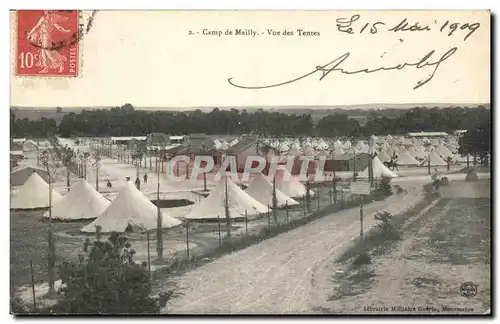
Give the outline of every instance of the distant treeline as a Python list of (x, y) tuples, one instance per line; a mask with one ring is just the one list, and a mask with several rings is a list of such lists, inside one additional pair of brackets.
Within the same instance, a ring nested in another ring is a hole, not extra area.
[(79, 113), (66, 113), (58, 126), (54, 119), (44, 117), (40, 120), (16, 119), (15, 111), (10, 111), (11, 137), (44, 137), (58, 134), (64, 137), (77, 136), (137, 136), (155, 132), (173, 135), (199, 133), (236, 135), (253, 133), (268, 136), (307, 136), (338, 137), (342, 136), (357, 137), (391, 134), (404, 134), (408, 132), (431, 131), (451, 132), (460, 129), (467, 129), (490, 123), (490, 109), (483, 106), (475, 108), (460, 107), (452, 108), (434, 108), (392, 109), (391, 117), (387, 117), (387, 112), (380, 110), (364, 111), (368, 121), (362, 126), (347, 114), (338, 112), (322, 117), (315, 126), (310, 113), (294, 114), (272, 111), (258, 110), (250, 112), (235, 109), (227, 110), (214, 109), (210, 112), (195, 111), (185, 112), (135, 110), (131, 104), (126, 104), (121, 107), (99, 110), (83, 110)]

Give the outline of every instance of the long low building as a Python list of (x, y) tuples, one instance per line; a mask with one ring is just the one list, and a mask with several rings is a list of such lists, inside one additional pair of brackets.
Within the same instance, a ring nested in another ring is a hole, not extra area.
[(370, 163), (371, 159), (370, 154), (364, 153), (347, 153), (340, 156), (335, 157), (335, 159), (328, 159), (325, 163), (325, 171), (361, 171), (366, 169)]
[(133, 139), (135, 140), (142, 141), (146, 141), (147, 136), (120, 136), (118, 137), (111, 137), (111, 143), (116, 144), (128, 144), (129, 141)]
[(148, 142), (148, 145), (171, 144), (180, 144), (184, 142), (185, 136), (181, 135), (175, 135), (171, 136), (161, 133), (152, 133), (145, 136), (120, 136), (110, 137), (111, 144), (117, 144), (124, 145), (128, 144), (131, 140), (143, 142)]
[(449, 134), (445, 132), (425, 132), (421, 131), (423, 132), (410, 132), (409, 131), (408, 136), (413, 137), (428, 137), (426, 138), (433, 137), (445, 137), (449, 136)]

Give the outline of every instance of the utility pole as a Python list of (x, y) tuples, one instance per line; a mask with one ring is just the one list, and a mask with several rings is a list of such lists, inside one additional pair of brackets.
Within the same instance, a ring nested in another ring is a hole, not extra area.
[(227, 183), (228, 179), (227, 175), (224, 175), (225, 179), (225, 213), (226, 219), (227, 233), (227, 237), (230, 238), (231, 236), (231, 230), (230, 228), (232, 224), (231, 223), (230, 212), (229, 208), (228, 193), (228, 185)]
[(363, 242), (363, 209), (363, 195), (360, 195), (361, 200), (360, 205), (360, 238), (362, 244)]
[(63, 153), (63, 161), (65, 165), (66, 169), (66, 177), (67, 191), (70, 192), (70, 169), (71, 159), (73, 155), (69, 148), (63, 148), (64, 152)]
[(428, 161), (428, 174), (431, 175), (431, 152), (432, 148), (430, 147), (429, 146)]
[(370, 185), (370, 187), (373, 187), (374, 174), (373, 173), (373, 161), (375, 154), (373, 151), (373, 140), (374, 139), (370, 138), (369, 145), (369, 149), (370, 159), (368, 169)]
[(96, 191), (99, 191), (99, 171), (101, 164), (101, 160), (100, 153), (98, 152), (94, 152), (94, 157), (92, 165), (95, 171), (96, 177)]
[[(157, 169), (157, 251), (158, 257), (161, 261), (163, 257), (163, 242), (162, 233), (162, 216), (160, 208), (160, 170), (158, 166)], [(157, 160), (158, 158), (160, 153), (158, 151), (158, 153)]]
[(139, 166), (139, 162), (142, 161), (142, 156), (138, 153), (135, 160), (136, 162), (136, 178), (138, 179), (140, 175)]
[(49, 207), (48, 211), (49, 213), (48, 240), (48, 258), (47, 256), (48, 264), (48, 276), (49, 294), (54, 293), (54, 274), (55, 252), (55, 247), (53, 239), (52, 230), (52, 175), (50, 171), (49, 164), (49, 152), (44, 150), (42, 157), (42, 162), (45, 166), (48, 174), (49, 186), (49, 203), (48, 201)]
[(354, 146), (353, 147), (353, 155), (354, 153), (353, 160), (353, 181), (356, 182), (356, 150)]
[(273, 177), (273, 186), (272, 197), (273, 215), (273, 219), (276, 225), (277, 223), (278, 225), (278, 221), (277, 212), (278, 204), (276, 192), (276, 172), (274, 172)]
[(337, 191), (336, 184), (337, 186), (336, 171), (336, 166), (335, 153), (332, 154), (333, 162), (333, 180), (332, 178), (333, 184), (333, 200), (336, 205), (337, 202)]

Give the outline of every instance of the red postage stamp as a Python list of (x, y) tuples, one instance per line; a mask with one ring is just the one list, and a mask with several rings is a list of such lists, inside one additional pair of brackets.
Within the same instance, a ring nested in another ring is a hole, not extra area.
[(16, 75), (21, 76), (65, 76), (74, 77), (78, 76), (79, 70), (79, 12), (76, 10), (19, 10), (17, 13), (17, 38)]

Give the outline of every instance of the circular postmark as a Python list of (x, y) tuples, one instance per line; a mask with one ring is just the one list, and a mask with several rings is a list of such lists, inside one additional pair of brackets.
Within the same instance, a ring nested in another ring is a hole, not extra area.
[(55, 39), (51, 38), (49, 42), (45, 41), (48, 38), (34, 36), (33, 31), (25, 32), (25, 36), (31, 46), (45, 50), (56, 51), (69, 47), (79, 42), (91, 29), (94, 18), (98, 10), (88, 11), (78, 11), (78, 28), (75, 30), (66, 30), (58, 26), (57, 23), (66, 19), (65, 15), (73, 13), (76, 14), (76, 10), (45, 10), (38, 23), (43, 27), (39, 33), (49, 33), (52, 26), (57, 26), (59, 30), (64, 31), (67, 35)]
[(464, 282), (460, 287), (460, 294), (465, 297), (468, 298), (472, 298), (476, 296), (477, 292), (477, 285), (476, 285), (472, 282)]

